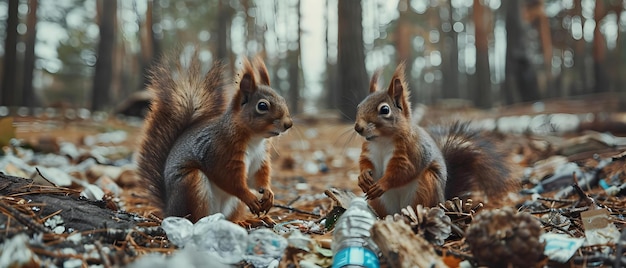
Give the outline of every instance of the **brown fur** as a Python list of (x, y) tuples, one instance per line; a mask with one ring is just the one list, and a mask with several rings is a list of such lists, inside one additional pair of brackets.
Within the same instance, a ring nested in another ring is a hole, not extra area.
[(458, 197), (467, 198), (495, 204), (509, 193), (520, 189), (519, 181), (514, 179), (513, 165), (507, 156), (506, 148), (498, 147), (498, 141), (487, 133), (471, 129), (468, 123), (455, 122), (451, 125), (431, 128), (431, 133), (436, 139), (446, 160), (448, 171), (448, 182), (446, 186), (446, 198)]
[(190, 171), (189, 175), (183, 179), (183, 183), (182, 187), (186, 189), (189, 194), (187, 197), (187, 203), (192, 203), (197, 205), (193, 207), (189, 207), (190, 211), (189, 212), (190, 220), (195, 222), (201, 218), (200, 215), (208, 215), (209, 211), (209, 203), (206, 196), (205, 196), (199, 191), (202, 186), (202, 180), (204, 179), (199, 171), (195, 170)]
[[(149, 112), (145, 120), (144, 132), (140, 142), (137, 162), (139, 175), (147, 185), (150, 194), (149, 201), (156, 206), (160, 208), (164, 206), (163, 199), (165, 195), (165, 187), (163, 183), (163, 168), (171, 147), (184, 130), (198, 122), (204, 122), (216, 118), (226, 110), (227, 103), (225, 90), (226, 84), (222, 78), (223, 66), (217, 61), (213, 67), (203, 78), (200, 72), (200, 63), (197, 59), (196, 55), (192, 56), (189, 68), (185, 69), (176, 58), (178, 56), (173, 54), (162, 57), (160, 65), (156, 65), (150, 72), (150, 84), (146, 87), (153, 95)], [(172, 73), (171, 65), (174, 65), (174, 75)], [(174, 79), (175, 74), (180, 77)]]
[[(370, 82), (370, 95), (360, 103), (357, 109), (357, 117), (354, 129), (365, 138), (359, 163), (361, 172), (359, 176), (359, 187), (364, 191), (372, 206), (381, 216), (396, 213), (403, 207), (418, 205), (433, 206), (455, 196), (467, 197), (466, 193), (483, 192), (490, 200), (502, 198), (506, 193), (519, 187), (510, 174), (510, 164), (506, 162), (503, 154), (495, 149), (492, 142), (481, 134), (470, 130), (467, 124), (455, 124), (449, 128), (438, 128), (431, 134), (424, 129), (412, 123), (408, 87), (404, 74), (404, 65), (400, 64), (396, 69), (386, 91), (377, 90), (378, 71), (374, 74)], [(385, 168), (383, 159), (389, 159)]]
[[(219, 66), (212, 68), (204, 79), (200, 79), (198, 64), (193, 61), (190, 69), (185, 72), (178, 69), (177, 77), (173, 78), (164, 65), (157, 68), (158, 75), (154, 77), (150, 89), (158, 93), (144, 128), (144, 135), (140, 148), (138, 162), (139, 174), (152, 190), (151, 200), (164, 211), (162, 216), (188, 216), (194, 221), (210, 214), (221, 212), (230, 220), (240, 221), (245, 211), (241, 201), (255, 214), (266, 212), (273, 206), (273, 193), (270, 186), (270, 161), (266, 139), (278, 135), (291, 127), (292, 123), (285, 101), (269, 87), (269, 76), (261, 59), (255, 60), (255, 66), (245, 58), (236, 83), (236, 91), (229, 104), (221, 74), (223, 69)], [(255, 191), (264, 192), (260, 199), (256, 196)], [(259, 110), (261, 101), (265, 106), (266, 110)], [(231, 203), (232, 197), (236, 197), (239, 201)], [(210, 200), (222, 200), (215, 204)]]

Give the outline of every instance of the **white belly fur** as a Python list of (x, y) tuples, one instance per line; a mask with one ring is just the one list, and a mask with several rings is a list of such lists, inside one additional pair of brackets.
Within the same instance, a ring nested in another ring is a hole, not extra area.
[(379, 138), (374, 142), (368, 142), (369, 156), (369, 160), (373, 163), (374, 167), (373, 176), (374, 181), (378, 181), (383, 175), (388, 163), (392, 156), (395, 149), (392, 142), (390, 140)]
[[(205, 183), (204, 187), (200, 187), (206, 191), (200, 194), (203, 196), (208, 196), (209, 208), (209, 215), (211, 215), (219, 212), (223, 214), (228, 218), (235, 210), (239, 204), (239, 199), (235, 196), (231, 195), (220, 188), (202, 175), (204, 177), (201, 181)], [(260, 168), (266, 154), (265, 139), (254, 139), (249, 142), (244, 158), (244, 162), (247, 170), (246, 176), (248, 177), (247, 182), (250, 188), (256, 188), (256, 184), (254, 179), (254, 175)]]
[[(391, 140), (378, 138), (377, 140), (368, 144), (369, 154), (369, 160), (373, 163), (374, 167), (373, 177), (374, 181), (378, 181), (384, 174), (388, 164), (394, 152), (395, 148)], [(386, 209), (389, 214), (400, 212), (401, 209), (411, 204), (416, 194), (417, 181), (415, 180), (400, 188), (388, 189), (380, 198)]]
[(244, 162), (247, 168), (248, 186), (252, 189), (256, 189), (257, 187), (254, 177), (255, 173), (259, 170), (266, 156), (266, 139), (261, 137), (262, 138), (253, 138), (249, 141), (244, 159)]
[(219, 187), (212, 182), (202, 174), (203, 177), (201, 181), (205, 184), (202, 188), (206, 191), (200, 194), (208, 197), (209, 206), (209, 215), (217, 213), (222, 213), (228, 219), (238, 206), (239, 204), (239, 199), (236, 197), (224, 191)]

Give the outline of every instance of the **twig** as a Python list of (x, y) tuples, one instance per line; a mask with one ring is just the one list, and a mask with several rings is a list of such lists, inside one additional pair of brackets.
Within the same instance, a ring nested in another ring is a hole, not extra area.
[(293, 204), (294, 203), (300, 199), (301, 197), (301, 195), (299, 195), (294, 198), (294, 199), (287, 203), (287, 206), (292, 206)]
[(589, 207), (574, 207), (572, 208), (557, 208), (559, 209), (551, 208), (543, 209), (541, 210), (529, 211), (530, 214), (544, 214), (549, 213), (553, 211), (555, 211), (561, 214), (572, 213), (577, 213), (589, 210)]
[(105, 242), (110, 241), (124, 241), (128, 235), (132, 233), (137, 234), (152, 236), (167, 236), (163, 230), (159, 225), (154, 227), (138, 227), (127, 229), (122, 229), (104, 228), (92, 230), (89, 230), (81, 232), (80, 231), (81, 235), (90, 235), (98, 233), (104, 233), (102, 238), (103, 238)]
[(272, 206), (276, 207), (289, 210), (293, 212), (304, 214), (317, 217), (320, 217), (321, 215), (316, 213), (305, 211), (289, 206), (282, 205), (278, 204), (275, 204)]
[(550, 202), (567, 203), (574, 203), (578, 201), (576, 200), (562, 199), (558, 199), (554, 198), (544, 197), (541, 196), (536, 198), (539, 200), (541, 200)]
[(27, 227), (37, 232), (48, 233), (52, 232), (51, 231), (51, 230), (33, 219), (25, 216), (18, 210), (8, 205), (3, 202), (0, 202), (0, 207), (1, 207), (8, 212), (10, 216), (14, 218), (23, 224)]
[(102, 262), (102, 263), (105, 268), (109, 268), (113, 266), (111, 264), (110, 262), (108, 254), (107, 254), (103, 251), (103, 247), (101, 242), (96, 240), (94, 243), (100, 255)]
[(8, 232), (11, 227), (11, 218), (13, 217), (7, 217), (6, 227), (5, 232), (5, 237), (8, 237)]
[(546, 225), (559, 230), (571, 236), (574, 236), (569, 230), (565, 229), (562, 227), (541, 219), (537, 219), (544, 225)]
[(580, 199), (580, 201), (586, 201), (590, 203), (591, 205), (598, 206), (597, 202), (583, 191), (581, 187), (577, 184), (579, 183), (574, 183), (572, 186), (578, 195)]
[(436, 252), (440, 255), (444, 255), (444, 251), (446, 255), (450, 255), (463, 260), (467, 260), (471, 262), (475, 262), (473, 255), (465, 253), (458, 249), (448, 248), (444, 248), (434, 247)]
[(452, 231), (460, 237), (465, 237), (465, 233), (462, 228), (455, 224), (450, 224)]
[(51, 218), (56, 215), (60, 214), (62, 211), (63, 210), (59, 210), (57, 211), (52, 213), (40, 219), (40, 221), (44, 222), (50, 218)]
[(89, 263), (90, 264), (98, 264), (100, 263), (100, 259), (95, 258), (83, 255), (84, 254), (71, 254), (63, 253), (59, 251), (52, 251), (45, 249), (31, 246), (30, 248), (32, 252), (36, 253), (38, 255), (48, 256), (49, 257), (63, 259), (78, 259), (82, 261), (83, 262), (81, 266), (82, 267), (87, 267)]
[(64, 187), (49, 186), (43, 185), (37, 185), (38, 189), (34, 190), (31, 190), (32, 186), (33, 185), (27, 186), (26, 185), (21, 188), (27, 188), (27, 190), (22, 192), (16, 192), (6, 196), (16, 197), (25, 195), (36, 194), (57, 194), (70, 195), (74, 194), (75, 195), (79, 195), (80, 191), (77, 190)]

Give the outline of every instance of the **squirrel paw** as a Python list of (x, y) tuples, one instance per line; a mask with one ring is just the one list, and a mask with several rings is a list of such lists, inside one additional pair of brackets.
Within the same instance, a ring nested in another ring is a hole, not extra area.
[(274, 195), (273, 191), (269, 188), (260, 188), (258, 192), (263, 194), (263, 195), (259, 201), (261, 208), (260, 207), (260, 212), (267, 213), (273, 207)]
[(263, 213), (267, 213), (273, 206), (274, 194), (272, 190), (268, 188), (262, 188), (258, 191), (264, 195), (258, 200), (257, 196), (250, 192), (246, 197), (241, 199), (248, 207), (252, 213), (258, 216)]
[(380, 183), (374, 183), (365, 194), (366, 194), (366, 199), (371, 200), (378, 198), (385, 192), (385, 188), (384, 190)]
[(247, 229), (251, 229), (259, 227), (264, 227), (271, 228), (277, 223), (273, 220), (269, 216), (265, 215), (257, 218), (253, 218), (235, 222), (237, 224), (242, 227)]
[(259, 216), (262, 210), (262, 205), (261, 203), (254, 194), (248, 191), (248, 194), (244, 197), (246, 198), (240, 198), (246, 205), (250, 210), (251, 213)]
[(372, 171), (371, 169), (367, 169), (360, 174), (358, 178), (358, 185), (363, 192), (366, 193), (368, 192), (374, 183), (374, 181), (372, 177)]

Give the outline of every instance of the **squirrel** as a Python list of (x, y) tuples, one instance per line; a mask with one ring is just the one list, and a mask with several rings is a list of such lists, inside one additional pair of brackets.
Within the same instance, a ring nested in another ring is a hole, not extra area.
[[(270, 186), (270, 157), (268, 139), (286, 132), (293, 123), (285, 100), (270, 87), (270, 79), (264, 63), (257, 57), (253, 63), (244, 57), (242, 68), (238, 74), (238, 81), (229, 84), (224, 77), (224, 66), (217, 61), (206, 75), (202, 75), (199, 61), (194, 54), (185, 68), (176, 57), (167, 57), (151, 71), (147, 89), (154, 94), (144, 125), (138, 152), (137, 165), (139, 176), (148, 189), (150, 202), (162, 211), (154, 212), (157, 217), (172, 216), (187, 217), (194, 222), (203, 217), (220, 212), (229, 220), (243, 225), (246, 205), (253, 214), (267, 213), (273, 205), (274, 194)], [(258, 191), (260, 198), (253, 191)], [(171, 69), (170, 65), (177, 66)]]
[[(372, 208), (381, 216), (399, 213), (408, 206), (414, 207), (419, 204), (431, 207), (454, 197), (467, 198), (469, 193), (474, 200), (489, 199), (495, 201), (502, 198), (509, 192), (521, 187), (520, 183), (511, 176), (513, 168), (506, 158), (504, 151), (497, 148), (491, 138), (484, 133), (470, 128), (468, 122), (456, 122), (448, 126), (439, 126), (427, 130), (412, 121), (408, 87), (404, 72), (404, 63), (400, 63), (396, 68), (387, 90), (378, 90), (378, 79), (380, 71), (375, 72), (370, 81), (369, 95), (358, 105), (354, 129), (360, 135), (365, 138), (359, 160), (360, 173), (358, 177), (358, 186), (365, 194)], [(482, 192), (483, 196), (476, 193)]]

